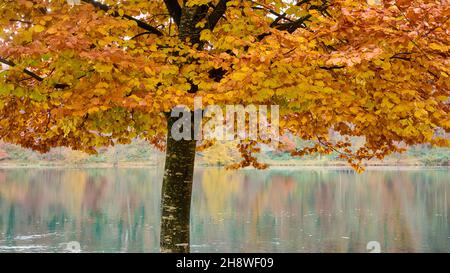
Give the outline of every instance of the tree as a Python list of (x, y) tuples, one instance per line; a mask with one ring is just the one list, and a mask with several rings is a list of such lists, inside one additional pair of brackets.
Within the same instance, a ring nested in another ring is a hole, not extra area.
[[(175, 105), (193, 105), (194, 96), (202, 96), (204, 105), (249, 104), (280, 105), (280, 133), (288, 133), (318, 143), (311, 147), (291, 151), (295, 156), (314, 152), (329, 153), (336, 151), (360, 172), (360, 160), (379, 158), (402, 149), (398, 145), (424, 143), (449, 146), (449, 140), (433, 136), (435, 128), (443, 128), (447, 133), (450, 127), (448, 104), (449, 84), (449, 16), (450, 6), (448, 0), (351, 1), (347, 0), (228, 0), (100, 1), (88, 0), (76, 1), (56, 0), (2, 0), (0, 4), (0, 61), (5, 65), (0, 77), (0, 139), (44, 152), (55, 146), (65, 146), (95, 154), (97, 147), (129, 142), (132, 138), (144, 138), (161, 149), (166, 148), (166, 159), (162, 195), (161, 251), (189, 251), (189, 218), (196, 140), (175, 141), (170, 134), (171, 125), (177, 120), (168, 114)], [(262, 167), (252, 154), (257, 151), (255, 142), (243, 142), (239, 147), (244, 159), (237, 167)], [(360, 136), (365, 138), (364, 146), (354, 147), (346, 140), (334, 142), (327, 137), (330, 128), (343, 136)]]

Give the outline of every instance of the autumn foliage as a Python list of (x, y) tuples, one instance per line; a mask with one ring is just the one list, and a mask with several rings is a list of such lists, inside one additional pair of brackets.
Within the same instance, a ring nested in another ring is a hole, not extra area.
[[(317, 145), (301, 150), (292, 150), (293, 156), (316, 152), (326, 153), (337, 152), (357, 168), (359, 160), (383, 156), (401, 150), (398, 146), (425, 143), (449, 147), (449, 140), (434, 136), (437, 129), (450, 130), (448, 97), (450, 84), (450, 4), (448, 0), (394, 1), (304, 0), (294, 1), (268, 0), (112, 1), (81, 1), (81, 5), (70, 6), (66, 0), (2, 0), (0, 4), (0, 61), (4, 64), (0, 76), (0, 139), (44, 152), (55, 146), (66, 146), (93, 153), (97, 147), (129, 142), (132, 138), (143, 138), (162, 148), (166, 137), (165, 114), (178, 104), (193, 105), (194, 96), (202, 96), (204, 104), (280, 105), (280, 132), (288, 132), (304, 139), (316, 141)], [(351, 147), (345, 136), (362, 136), (366, 142), (360, 147)], [(328, 136), (331, 129), (342, 135), (342, 141), (332, 143)], [(192, 24), (193, 33), (179, 33), (184, 24)], [(250, 158), (255, 145), (246, 143), (239, 148), (251, 147), (252, 151), (241, 151)], [(185, 12), (192, 20), (183, 20)]]

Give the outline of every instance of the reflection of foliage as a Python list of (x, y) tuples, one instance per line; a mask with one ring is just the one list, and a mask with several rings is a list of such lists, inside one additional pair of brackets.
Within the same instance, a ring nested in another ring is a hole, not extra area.
[[(306, 170), (292, 169), (256, 171), (252, 170), (228, 171), (221, 168), (197, 169), (192, 204), (192, 246), (203, 251), (222, 251), (323, 252), (365, 251), (367, 241), (379, 239), (385, 251), (425, 251), (448, 252), (449, 208), (448, 194), (450, 187), (447, 170), (369, 170), (362, 175), (355, 175), (354, 171), (314, 169)], [(159, 207), (160, 185), (154, 168), (135, 168), (131, 169), (20, 169), (0, 170), (0, 246), (20, 246), (31, 242), (17, 238), (21, 235), (47, 235), (33, 240), (32, 244), (51, 246), (47, 251), (61, 251), (58, 243), (75, 240), (80, 242), (84, 251), (159, 251)]]
[(390, 170), (369, 170), (362, 175), (355, 175), (354, 171), (317, 169), (305, 170), (291, 169), (262, 171), (244, 170), (237, 172), (230, 172), (214, 169), (204, 169), (201, 186), (194, 193), (193, 209), (198, 214), (207, 216), (200, 218), (193, 217), (194, 237), (199, 245), (205, 244), (209, 247), (201, 250), (218, 249), (222, 251), (251, 250), (279, 252), (287, 251), (298, 252), (364, 252), (367, 242), (376, 239), (381, 240), (384, 251), (392, 252), (437, 251), (448, 251), (447, 237), (449, 226), (447, 220), (450, 204), (446, 196), (449, 189), (447, 170), (414, 170), (408, 171)]
[[(156, 181), (154, 169), (145, 168), (141, 169), (86, 169), (82, 170), (72, 169), (24, 169), (0, 170), (0, 234), (6, 235), (6, 244), (10, 246), (20, 246), (30, 242), (16, 236), (23, 235), (38, 235), (33, 240), (33, 244), (49, 246), (45, 251), (61, 251), (60, 243), (74, 240), (80, 242), (84, 251), (128, 251), (145, 252), (159, 250), (157, 232), (153, 235), (148, 228), (156, 227), (159, 215), (158, 206), (159, 191), (153, 190), (159, 187)], [(0, 235), (0, 246), (5, 245), (4, 239)], [(31, 247), (28, 251), (34, 251)]]

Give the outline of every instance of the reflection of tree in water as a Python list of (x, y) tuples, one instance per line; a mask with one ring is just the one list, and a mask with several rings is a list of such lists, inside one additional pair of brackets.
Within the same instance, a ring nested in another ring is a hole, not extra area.
[[(207, 242), (223, 243), (224, 239), (229, 247), (223, 251), (257, 250), (266, 251), (365, 251), (366, 243), (372, 240), (379, 240), (384, 250), (391, 251), (423, 251), (427, 248), (436, 251), (449, 251), (448, 238), (449, 227), (447, 210), (449, 203), (445, 196), (445, 192), (450, 185), (445, 171), (369, 171), (360, 176), (346, 170), (330, 171), (325, 170), (287, 171), (273, 171), (262, 172), (242, 171), (239, 184), (229, 180), (233, 175), (221, 170), (208, 169), (204, 173), (201, 191), (194, 196), (203, 196), (203, 200), (194, 199), (194, 210), (196, 214), (209, 215), (209, 219), (201, 221), (194, 220), (194, 232), (206, 232), (201, 236), (194, 236), (198, 241), (193, 244), (203, 246)], [(221, 246), (217, 245), (208, 249)]]
[[(157, 228), (158, 207), (159, 185), (152, 185), (151, 169), (123, 170), (61, 170), (10, 170), (1, 172), (5, 178), (0, 181), (0, 232), (8, 231), (10, 235), (8, 245), (21, 244), (30, 244), (30, 241), (23, 242), (13, 239), (19, 235), (46, 235), (36, 240), (41, 244), (52, 246), (54, 250), (61, 250), (59, 243), (73, 240), (80, 241), (82, 248), (87, 251), (153, 251), (158, 249), (159, 238), (155, 235), (158, 231), (151, 231)], [(5, 213), (10, 207), (15, 207), (14, 214), (16, 218), (6, 218)]]
[[(384, 251), (449, 251), (448, 236), (450, 225), (448, 215), (450, 182), (446, 170), (396, 171), (368, 171), (361, 176), (345, 170), (277, 170), (259, 171), (243, 170), (231, 172), (220, 169), (210, 168), (196, 171), (195, 177), (192, 216), (192, 237), (193, 251), (364, 251), (367, 241), (379, 240)], [(56, 251), (61, 251), (60, 243), (74, 240), (80, 242), (84, 251), (159, 251), (159, 182), (155, 178), (153, 169), (123, 169), (61, 170), (12, 169), (0, 171), (0, 245), (17, 246), (28, 244), (45, 245)], [(19, 236), (44, 235), (33, 239), (23, 240)]]
[(13, 205), (11, 205), (8, 212), (8, 219), (6, 233), (6, 241), (10, 244), (14, 245), (15, 226), (15, 206)]

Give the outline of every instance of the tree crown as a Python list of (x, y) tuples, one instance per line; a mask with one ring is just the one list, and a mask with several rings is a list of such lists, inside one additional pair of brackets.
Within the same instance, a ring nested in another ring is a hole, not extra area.
[[(166, 130), (164, 113), (181, 104), (193, 105), (194, 96), (202, 96), (204, 105), (213, 104), (276, 104), (280, 106), (280, 131), (318, 142), (314, 147), (293, 151), (294, 155), (316, 152), (329, 153), (336, 150), (353, 164), (361, 159), (380, 158), (399, 149), (399, 144), (412, 145), (422, 143), (449, 145), (448, 139), (436, 137), (436, 129), (441, 128), (447, 132), (450, 127), (448, 116), (450, 20), (449, 0), (393, 1), (305, 0), (202, 0), (126, 1), (6, 0), (0, 2), (0, 61), (4, 64), (0, 76), (0, 139), (44, 152), (54, 146), (66, 146), (94, 153), (96, 147), (127, 142), (136, 137), (145, 138), (158, 147), (164, 146)], [(241, 152), (247, 155), (241, 166), (253, 164), (254, 143), (241, 145)], [(352, 150), (346, 136), (364, 137), (366, 144)], [(340, 142), (329, 141), (330, 128), (343, 136)]]

